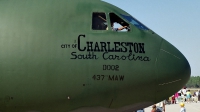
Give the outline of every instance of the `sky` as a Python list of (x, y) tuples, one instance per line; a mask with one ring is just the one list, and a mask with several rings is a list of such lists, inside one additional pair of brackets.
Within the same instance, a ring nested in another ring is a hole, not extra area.
[(200, 76), (200, 9), (199, 4), (200, 6), (200, 0), (103, 0), (116, 6), (127, 12), (146, 26), (155, 32), (166, 40), (172, 44), (183, 53), (184, 56), (186, 57), (190, 64), (191, 70), (191, 76)]

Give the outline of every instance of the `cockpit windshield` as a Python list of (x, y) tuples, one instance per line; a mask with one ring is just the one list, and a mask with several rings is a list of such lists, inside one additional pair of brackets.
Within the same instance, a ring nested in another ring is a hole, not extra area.
[(145, 30), (150, 30), (148, 28), (141, 23), (135, 19), (133, 17), (121, 14), (120, 13), (121, 16), (135, 26), (140, 29)]

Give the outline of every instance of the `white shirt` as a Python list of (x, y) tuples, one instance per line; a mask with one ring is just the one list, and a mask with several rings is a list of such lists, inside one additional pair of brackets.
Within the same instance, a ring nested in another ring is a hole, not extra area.
[(178, 93), (181, 93), (181, 90), (179, 90)]
[(162, 101), (158, 103), (155, 105), (158, 107), (163, 107), (163, 103), (165, 102)]
[(182, 106), (180, 112), (186, 112), (186, 109), (183, 107)]
[(182, 89), (182, 92), (185, 96), (186, 92), (186, 89)]
[(196, 93), (195, 91), (195, 95), (198, 96), (198, 92), (199, 94), (198, 90)]

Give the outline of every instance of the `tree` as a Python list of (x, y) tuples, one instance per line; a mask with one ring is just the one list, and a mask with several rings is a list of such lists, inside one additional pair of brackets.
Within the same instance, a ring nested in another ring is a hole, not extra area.
[(186, 86), (190, 88), (191, 87), (199, 88), (200, 86), (200, 76), (191, 76), (189, 80), (186, 85)]

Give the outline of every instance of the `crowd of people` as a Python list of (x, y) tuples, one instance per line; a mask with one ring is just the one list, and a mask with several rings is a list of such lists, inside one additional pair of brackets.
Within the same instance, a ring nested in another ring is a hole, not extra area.
[[(200, 90), (197, 90), (191, 93), (191, 91), (185, 87), (183, 87), (183, 88), (167, 99), (156, 104), (152, 105), (152, 109), (151, 112), (165, 112), (165, 105), (168, 104), (180, 104), (180, 112), (186, 112), (186, 110), (184, 106), (185, 104), (183, 103), (192, 103), (192, 102), (196, 103), (200, 102)], [(142, 110), (138, 110), (135, 112), (144, 112), (144, 109), (140, 109)]]
[[(180, 112), (186, 112), (186, 110), (184, 106), (185, 104), (183, 103), (192, 103), (192, 102), (196, 103), (200, 102), (200, 90), (197, 90), (193, 92), (193, 95), (190, 90), (185, 87), (183, 87), (183, 88), (167, 99), (157, 104), (152, 106), (152, 111), (150, 112), (165, 112), (165, 105), (168, 104), (175, 104), (179, 103), (181, 108), (180, 107)], [(162, 103), (162, 105), (157, 105), (161, 103)]]
[[(165, 105), (164, 102), (162, 106), (155, 104), (157, 105), (154, 104), (152, 107), (152, 108), (151, 112), (165, 112)], [(184, 103), (182, 101), (180, 104), (180, 112), (186, 112), (186, 108), (184, 107)], [(161, 101), (159, 104), (161, 103), (162, 105)], [(162, 102), (163, 102), (163, 101), (162, 100)]]
[(196, 103), (200, 102), (200, 90), (197, 90), (192, 94), (190, 90), (185, 87), (170, 97), (169, 98), (166, 103), (169, 104), (174, 104), (182, 102), (189, 103), (195, 102)]

